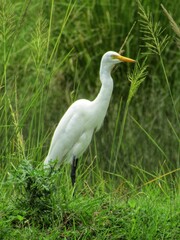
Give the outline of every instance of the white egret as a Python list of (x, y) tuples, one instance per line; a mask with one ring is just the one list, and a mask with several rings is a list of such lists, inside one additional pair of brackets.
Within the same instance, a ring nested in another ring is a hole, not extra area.
[(112, 93), (113, 87), (113, 80), (111, 76), (111, 71), (113, 67), (117, 64), (121, 62), (135, 62), (135, 60), (125, 57), (113, 51), (107, 51), (103, 56), (101, 60), (100, 69), (100, 78), (102, 85), (100, 90), (96, 98), (92, 101), (84, 99), (77, 100), (70, 106), (61, 119), (59, 123), (54, 132), (51, 142), (48, 154), (46, 157), (44, 163), (46, 169), (50, 163), (54, 161), (56, 165), (56, 168), (59, 168), (60, 164), (64, 161), (68, 162), (72, 164), (71, 177), (73, 187), (75, 182), (75, 181), (78, 158), (83, 154), (89, 145), (91, 141), (94, 132), (98, 130), (101, 126), (105, 117), (109, 104)]

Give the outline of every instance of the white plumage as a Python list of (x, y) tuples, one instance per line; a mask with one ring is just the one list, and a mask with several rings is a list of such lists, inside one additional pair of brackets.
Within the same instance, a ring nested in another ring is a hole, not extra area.
[(71, 105), (66, 112), (60, 121), (54, 132), (48, 154), (44, 162), (45, 167), (51, 162), (56, 160), (57, 162), (56, 167), (59, 167), (62, 162), (65, 161), (72, 163), (74, 158), (76, 159), (82, 155), (87, 148), (91, 141), (93, 133), (98, 130), (101, 126), (105, 117), (109, 104), (112, 93), (113, 87), (113, 80), (111, 76), (111, 71), (114, 66), (115, 65), (121, 62), (136, 62), (132, 59), (124, 57), (117, 53), (113, 51), (107, 51), (103, 56), (101, 60), (100, 69), (100, 78), (102, 85), (99, 93), (96, 98), (92, 101), (84, 99), (78, 100)]

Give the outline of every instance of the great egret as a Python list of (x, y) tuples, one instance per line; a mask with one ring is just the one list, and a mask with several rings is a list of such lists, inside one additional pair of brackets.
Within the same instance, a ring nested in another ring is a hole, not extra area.
[(109, 104), (112, 93), (113, 87), (113, 80), (111, 76), (111, 71), (113, 67), (117, 64), (121, 62), (135, 62), (135, 60), (122, 56), (116, 52), (112, 51), (107, 51), (103, 56), (101, 60), (100, 69), (100, 78), (102, 85), (99, 93), (95, 99), (91, 101), (85, 99), (81, 99), (74, 102), (69, 108), (61, 119), (59, 123), (54, 132), (51, 142), (48, 154), (46, 157), (44, 163), (46, 169), (51, 162), (56, 162), (56, 166), (58, 169), (60, 165), (64, 160), (72, 164), (71, 177), (72, 185), (74, 186), (75, 181), (78, 158), (82, 155), (87, 148), (91, 141), (94, 132), (100, 129), (106, 114)]

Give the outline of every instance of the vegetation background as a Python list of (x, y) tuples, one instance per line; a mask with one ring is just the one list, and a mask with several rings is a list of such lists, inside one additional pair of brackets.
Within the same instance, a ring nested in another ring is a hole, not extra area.
[[(0, 88), (0, 174), (1, 178), (0, 231), (0, 239), (178, 239), (179, 197), (179, 178), (180, 140), (179, 136), (180, 124), (179, 118), (180, 106), (179, 42), (180, 36), (178, 25), (180, 2), (167, 1), (138, 1), (122, 0), (118, 1), (108, 0), (90, 1), (84, 0), (68, 1), (0, 0), (0, 73), (1, 77)], [(102, 55), (109, 50), (119, 51), (125, 40), (124, 55), (138, 60), (137, 65), (121, 64), (113, 71), (114, 87), (113, 95), (103, 127), (94, 137), (88, 150), (80, 161), (75, 197), (69, 181), (69, 166), (64, 166), (59, 173), (48, 177), (44, 175), (41, 165), (47, 153), (53, 132), (62, 115), (73, 101), (80, 98), (94, 99), (100, 89), (99, 66)], [(163, 8), (161, 2), (173, 18), (175, 23)]]

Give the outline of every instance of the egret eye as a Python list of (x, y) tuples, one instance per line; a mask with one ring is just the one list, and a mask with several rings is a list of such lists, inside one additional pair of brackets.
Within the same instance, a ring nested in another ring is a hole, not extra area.
[(111, 55), (111, 58), (114, 59), (118, 59), (118, 55)]

